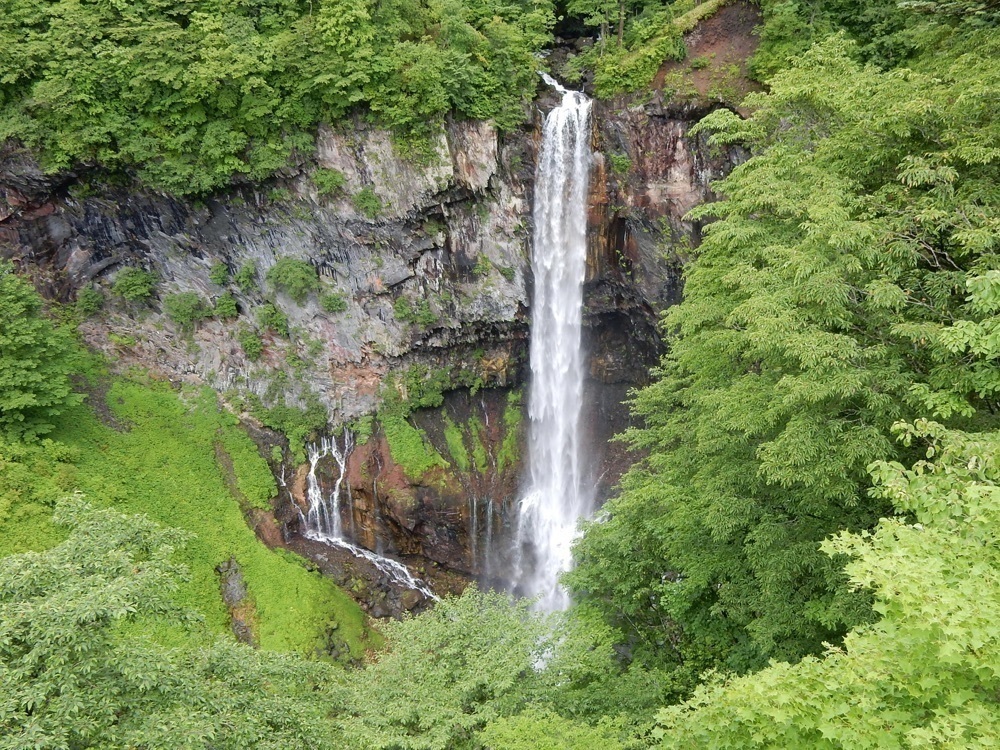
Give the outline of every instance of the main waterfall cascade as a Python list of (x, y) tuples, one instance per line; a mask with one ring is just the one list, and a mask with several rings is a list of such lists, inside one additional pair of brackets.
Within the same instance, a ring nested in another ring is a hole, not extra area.
[(590, 100), (581, 93), (566, 90), (549, 76), (542, 77), (563, 95), (562, 103), (545, 118), (542, 143), (536, 174), (532, 268), (534, 276), (530, 354), (531, 378), (529, 405), (529, 478), (518, 512), (514, 582), (517, 592), (538, 598), (538, 607), (547, 610), (565, 609), (569, 596), (557, 578), (571, 566), (571, 546), (576, 536), (578, 520), (592, 511), (592, 491), (585, 487), (579, 433), (583, 385), (583, 359), (581, 343), (583, 289), (586, 265), (586, 234), (588, 182), (592, 156), (590, 148)]
[[(571, 549), (580, 519), (593, 511), (593, 490), (587, 487), (579, 433), (583, 394), (582, 311), (585, 272), (588, 179), (592, 158), (590, 146), (590, 100), (580, 92), (568, 91), (546, 74), (545, 81), (563, 95), (561, 104), (546, 116), (536, 175), (532, 264), (534, 279), (530, 352), (531, 380), (529, 403), (528, 470), (524, 490), (517, 507), (513, 563), (509, 580), (516, 593), (538, 599), (538, 608), (550, 611), (567, 608), (569, 596), (559, 583), (559, 575), (571, 567)], [(437, 599), (425, 583), (415, 578), (403, 564), (350, 543), (342, 530), (341, 494), (344, 487), (350, 505), (350, 488), (345, 480), (348, 455), (353, 447), (350, 433), (345, 431), (341, 447), (336, 439), (326, 438), (308, 448), (310, 468), (307, 478), (308, 510), (300, 511), (304, 537), (342, 548), (368, 560), (397, 583)], [(330, 494), (325, 497), (316, 474), (318, 461), (331, 455), (340, 471)], [(478, 504), (472, 500), (470, 533), (473, 556), (477, 555)], [(491, 529), (487, 528), (486, 560), (490, 560)], [(488, 528), (493, 517), (490, 511), (486, 518)]]
[[(406, 566), (397, 561), (351, 543), (345, 537), (343, 532), (340, 507), (341, 495), (347, 468), (347, 459), (353, 447), (353, 438), (350, 430), (344, 430), (342, 449), (335, 438), (322, 438), (318, 444), (307, 445), (307, 451), (310, 467), (307, 477), (307, 491), (308, 509), (300, 514), (304, 537), (346, 550), (355, 556), (366, 559), (391, 580), (402, 587), (415, 590), (432, 599), (439, 599), (425, 583), (414, 577)], [(334, 486), (329, 496), (324, 496), (316, 471), (319, 461), (326, 456), (333, 456), (339, 470)], [(346, 489), (350, 497), (349, 484)]]

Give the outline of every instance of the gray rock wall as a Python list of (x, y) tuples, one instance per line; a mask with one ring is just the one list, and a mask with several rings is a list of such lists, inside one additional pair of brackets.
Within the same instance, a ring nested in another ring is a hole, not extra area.
[[(0, 170), (0, 188), (8, 214), (0, 229), (0, 252), (30, 268), (52, 294), (68, 300), (80, 286), (91, 283), (109, 294), (117, 272), (131, 264), (151, 270), (159, 277), (158, 295), (193, 291), (209, 302), (228, 291), (236, 295), (242, 317), (234, 322), (205, 321), (186, 339), (158, 308), (111, 303), (103, 316), (82, 326), (89, 344), (112, 353), (120, 362), (154, 367), (177, 379), (209, 382), (221, 390), (242, 389), (263, 394), (273, 373), (288, 370), (290, 358), (298, 367), (290, 391), (308, 388), (321, 396), (335, 423), (371, 412), (377, 404), (379, 385), (387, 371), (424, 358), (435, 366), (454, 349), (499, 349), (513, 364), (527, 333), (527, 186), (522, 173), (500, 170), (498, 135), (490, 125), (475, 122), (454, 124), (441, 132), (434, 158), (416, 167), (402, 158), (386, 132), (374, 130), (341, 135), (324, 128), (316, 139), (318, 165), (340, 171), (346, 182), (339, 194), (321, 197), (307, 170), (266, 187), (239, 190), (200, 202), (179, 200), (152, 193), (77, 182), (67, 189), (57, 183), (29, 192), (19, 187), (26, 178), (41, 182), (25, 160), (8, 159), (6, 171)], [(260, 362), (250, 362), (237, 342), (236, 332), (252, 323), (256, 310), (269, 299), (288, 316), (293, 333), (289, 340), (270, 335)], [(311, 262), (322, 279), (322, 291), (299, 304), (266, 282), (267, 271), (283, 256)], [(247, 266), (254, 267), (254, 289), (213, 285), (208, 272), (222, 262), (234, 275)], [(402, 296), (417, 310), (424, 303), (431, 319), (415, 323), (398, 319), (393, 308)], [(351, 199), (368, 187), (384, 205), (376, 217), (366, 216)], [(346, 311), (327, 314), (320, 305), (321, 293), (338, 293), (348, 302)], [(489, 373), (481, 374), (501, 384), (515, 372)], [(463, 356), (462, 367), (477, 367)]]

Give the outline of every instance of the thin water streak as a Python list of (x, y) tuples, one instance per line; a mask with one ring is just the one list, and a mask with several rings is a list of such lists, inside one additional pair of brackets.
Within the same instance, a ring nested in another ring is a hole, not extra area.
[[(307, 498), (310, 506), (304, 513), (300, 510), (304, 537), (345, 550), (355, 556), (367, 560), (398, 585), (415, 590), (429, 598), (437, 600), (438, 598), (425, 582), (413, 576), (407, 567), (400, 562), (351, 543), (343, 535), (340, 505), (341, 490), (346, 476), (347, 459), (353, 447), (353, 435), (345, 429), (342, 448), (334, 437), (322, 437), (319, 444), (312, 443), (306, 446), (310, 467), (307, 477)], [(329, 496), (324, 496), (316, 471), (320, 460), (326, 456), (332, 456), (339, 469), (333, 489)], [(350, 504), (350, 492), (348, 484), (348, 499)]]

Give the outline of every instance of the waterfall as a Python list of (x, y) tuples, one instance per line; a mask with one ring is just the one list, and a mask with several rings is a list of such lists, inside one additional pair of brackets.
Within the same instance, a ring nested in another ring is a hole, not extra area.
[(529, 405), (529, 473), (527, 488), (519, 504), (515, 582), (518, 592), (538, 598), (538, 607), (545, 610), (565, 609), (569, 597), (557, 577), (571, 566), (571, 548), (579, 519), (591, 511), (591, 491), (583, 485), (579, 433), (583, 380), (583, 360), (581, 348), (582, 294), (586, 262), (586, 205), (590, 162), (590, 100), (579, 92), (567, 91), (547, 75), (543, 77), (564, 96), (560, 105), (546, 116), (536, 176), (533, 249), (534, 292), (530, 350), (531, 382)]
[[(307, 498), (309, 502), (309, 508), (303, 519), (307, 535), (311, 532), (315, 534), (338, 539), (343, 538), (340, 504), (341, 489), (346, 470), (346, 460), (353, 447), (353, 440), (350, 430), (344, 430), (344, 450), (340, 449), (335, 438), (321, 437), (319, 445), (313, 444), (307, 445), (307, 455), (311, 466), (307, 478)], [(331, 454), (338, 465), (339, 471), (333, 491), (329, 498), (324, 498), (320, 485), (315, 473), (320, 459)]]
[[(307, 477), (307, 499), (310, 507), (304, 513), (300, 510), (304, 537), (346, 550), (356, 557), (364, 558), (395, 583), (406, 588), (415, 590), (432, 599), (439, 599), (424, 582), (414, 576), (404, 564), (351, 543), (343, 535), (340, 507), (341, 492), (346, 475), (347, 459), (353, 447), (353, 436), (349, 430), (344, 430), (343, 449), (338, 446), (336, 438), (321, 438), (319, 444), (308, 444), (307, 451), (310, 467)], [(328, 455), (333, 457), (339, 470), (333, 489), (329, 496), (324, 496), (316, 471), (319, 461)]]

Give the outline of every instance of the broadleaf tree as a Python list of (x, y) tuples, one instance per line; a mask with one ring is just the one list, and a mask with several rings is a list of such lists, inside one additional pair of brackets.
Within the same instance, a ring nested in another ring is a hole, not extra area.
[(55, 520), (71, 528), (66, 540), (45, 551), (15, 554), (0, 560), (0, 749), (83, 747), (125, 748), (252, 748), (323, 747), (337, 745), (337, 734), (327, 715), (341, 671), (332, 665), (306, 661), (297, 656), (257, 651), (229, 640), (207, 647), (165, 649), (141, 637), (142, 623), (152, 617), (194, 622), (171, 600), (178, 581), (187, 573), (170, 558), (184, 539), (182, 532), (162, 528), (142, 516), (127, 517), (110, 510), (96, 510), (77, 496), (59, 502)]
[(821, 553), (820, 542), (841, 529), (870, 529), (889, 509), (883, 498), (870, 496), (867, 466), (877, 460), (909, 460), (908, 449), (891, 441), (892, 424), (929, 415), (955, 427), (983, 429), (996, 424), (1000, 379), (993, 356), (992, 339), (1000, 195), (1000, 71), (997, 36), (983, 28), (931, 19), (922, 33), (926, 47), (909, 68), (884, 71), (857, 62), (853, 45), (842, 36), (830, 37), (770, 81), (771, 92), (750, 97), (748, 121), (721, 109), (703, 121), (717, 143), (746, 143), (754, 156), (717, 185), (725, 200), (695, 210), (694, 218), (715, 218), (685, 276), (685, 299), (664, 317), (670, 348), (651, 385), (636, 394), (632, 409), (644, 422), (624, 436), (644, 456), (626, 476), (619, 496), (607, 505), (604, 520), (590, 525), (576, 550), (578, 566), (567, 578), (577, 597), (603, 612), (640, 660), (697, 672), (712, 666), (742, 671), (815, 652), (872, 616), (866, 596), (847, 587), (840, 559)]
[(1000, 615), (1000, 553), (995, 542), (1000, 528), (1000, 433), (969, 434), (946, 429), (936, 422), (921, 421), (899, 427), (903, 441), (924, 446), (926, 456), (908, 469), (896, 461), (873, 463), (874, 493), (892, 501), (900, 516), (882, 519), (873, 532), (841, 533), (822, 545), (828, 554), (849, 556), (847, 570), (853, 585), (874, 591), (879, 622), (852, 630), (841, 647), (829, 646), (823, 657), (808, 657), (794, 665), (775, 662), (759, 673), (728, 680), (718, 679), (699, 689), (689, 702), (661, 711), (658, 733), (662, 748), (784, 748), (858, 750), (875, 747), (990, 748), (1000, 743), (1000, 635), (995, 625)]
[(18, 277), (9, 263), (0, 263), (0, 429), (13, 438), (33, 438), (50, 432), (54, 426), (52, 421), (67, 405), (80, 402), (82, 396), (73, 392), (69, 378), (75, 367), (75, 343), (67, 330), (54, 324), (44, 313), (42, 299), (28, 282)]

